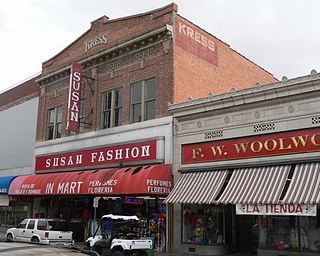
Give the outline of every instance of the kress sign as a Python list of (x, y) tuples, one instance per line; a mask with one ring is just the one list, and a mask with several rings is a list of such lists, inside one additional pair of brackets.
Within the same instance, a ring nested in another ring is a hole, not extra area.
[(217, 141), (186, 145), (182, 145), (182, 164), (188, 164), (195, 163), (216, 161), (236, 159), (245, 158), (249, 158), (298, 153), (320, 151), (320, 130), (318, 127), (317, 129), (303, 130), (260, 136), (248, 137), (229, 140)]

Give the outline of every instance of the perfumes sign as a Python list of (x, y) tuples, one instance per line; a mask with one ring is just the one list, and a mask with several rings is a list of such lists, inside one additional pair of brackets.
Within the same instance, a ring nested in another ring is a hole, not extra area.
[(279, 215), (306, 216), (316, 216), (317, 212), (317, 208), (316, 205), (304, 204), (236, 204), (236, 214), (239, 215)]

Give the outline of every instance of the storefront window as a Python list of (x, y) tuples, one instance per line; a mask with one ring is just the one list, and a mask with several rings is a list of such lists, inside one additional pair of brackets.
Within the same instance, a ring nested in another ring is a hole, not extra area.
[(199, 244), (210, 245), (220, 244), (224, 244), (225, 241), (224, 236), (224, 223), (223, 219), (224, 213), (223, 206), (209, 205), (191, 205), (187, 204), (183, 206), (183, 243)]
[(258, 247), (260, 248), (272, 250), (286, 250), (301, 251), (320, 252), (320, 227), (319, 212), (317, 217), (303, 216), (259, 216), (257, 226), (259, 227), (258, 234), (259, 239)]

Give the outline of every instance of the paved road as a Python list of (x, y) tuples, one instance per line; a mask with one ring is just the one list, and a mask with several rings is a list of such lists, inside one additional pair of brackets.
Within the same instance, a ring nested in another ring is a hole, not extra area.
[(79, 256), (87, 255), (89, 254), (84, 254), (76, 250), (73, 250), (69, 248), (59, 247), (44, 245), (26, 243), (22, 243), (12, 242), (11, 243), (5, 242), (0, 242), (0, 255), (3, 256), (14, 256), (12, 255), (19, 256), (39, 255), (44, 256), (72, 256), (70, 255)]

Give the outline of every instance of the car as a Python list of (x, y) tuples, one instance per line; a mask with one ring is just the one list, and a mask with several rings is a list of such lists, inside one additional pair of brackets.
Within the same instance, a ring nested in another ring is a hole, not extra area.
[(6, 241), (10, 242), (11, 241), (31, 242), (45, 244), (59, 244), (70, 245), (74, 244), (72, 237), (73, 233), (68, 222), (62, 219), (50, 219), (41, 218), (37, 219), (24, 219), (16, 226), (7, 230), (6, 235)]
[(85, 243), (89, 248), (97, 253), (102, 256), (142, 256), (153, 255), (153, 240), (150, 238), (144, 238), (140, 237), (139, 232), (139, 220), (137, 216), (128, 216), (107, 214), (107, 215), (102, 216), (95, 233), (93, 236), (88, 238)]

